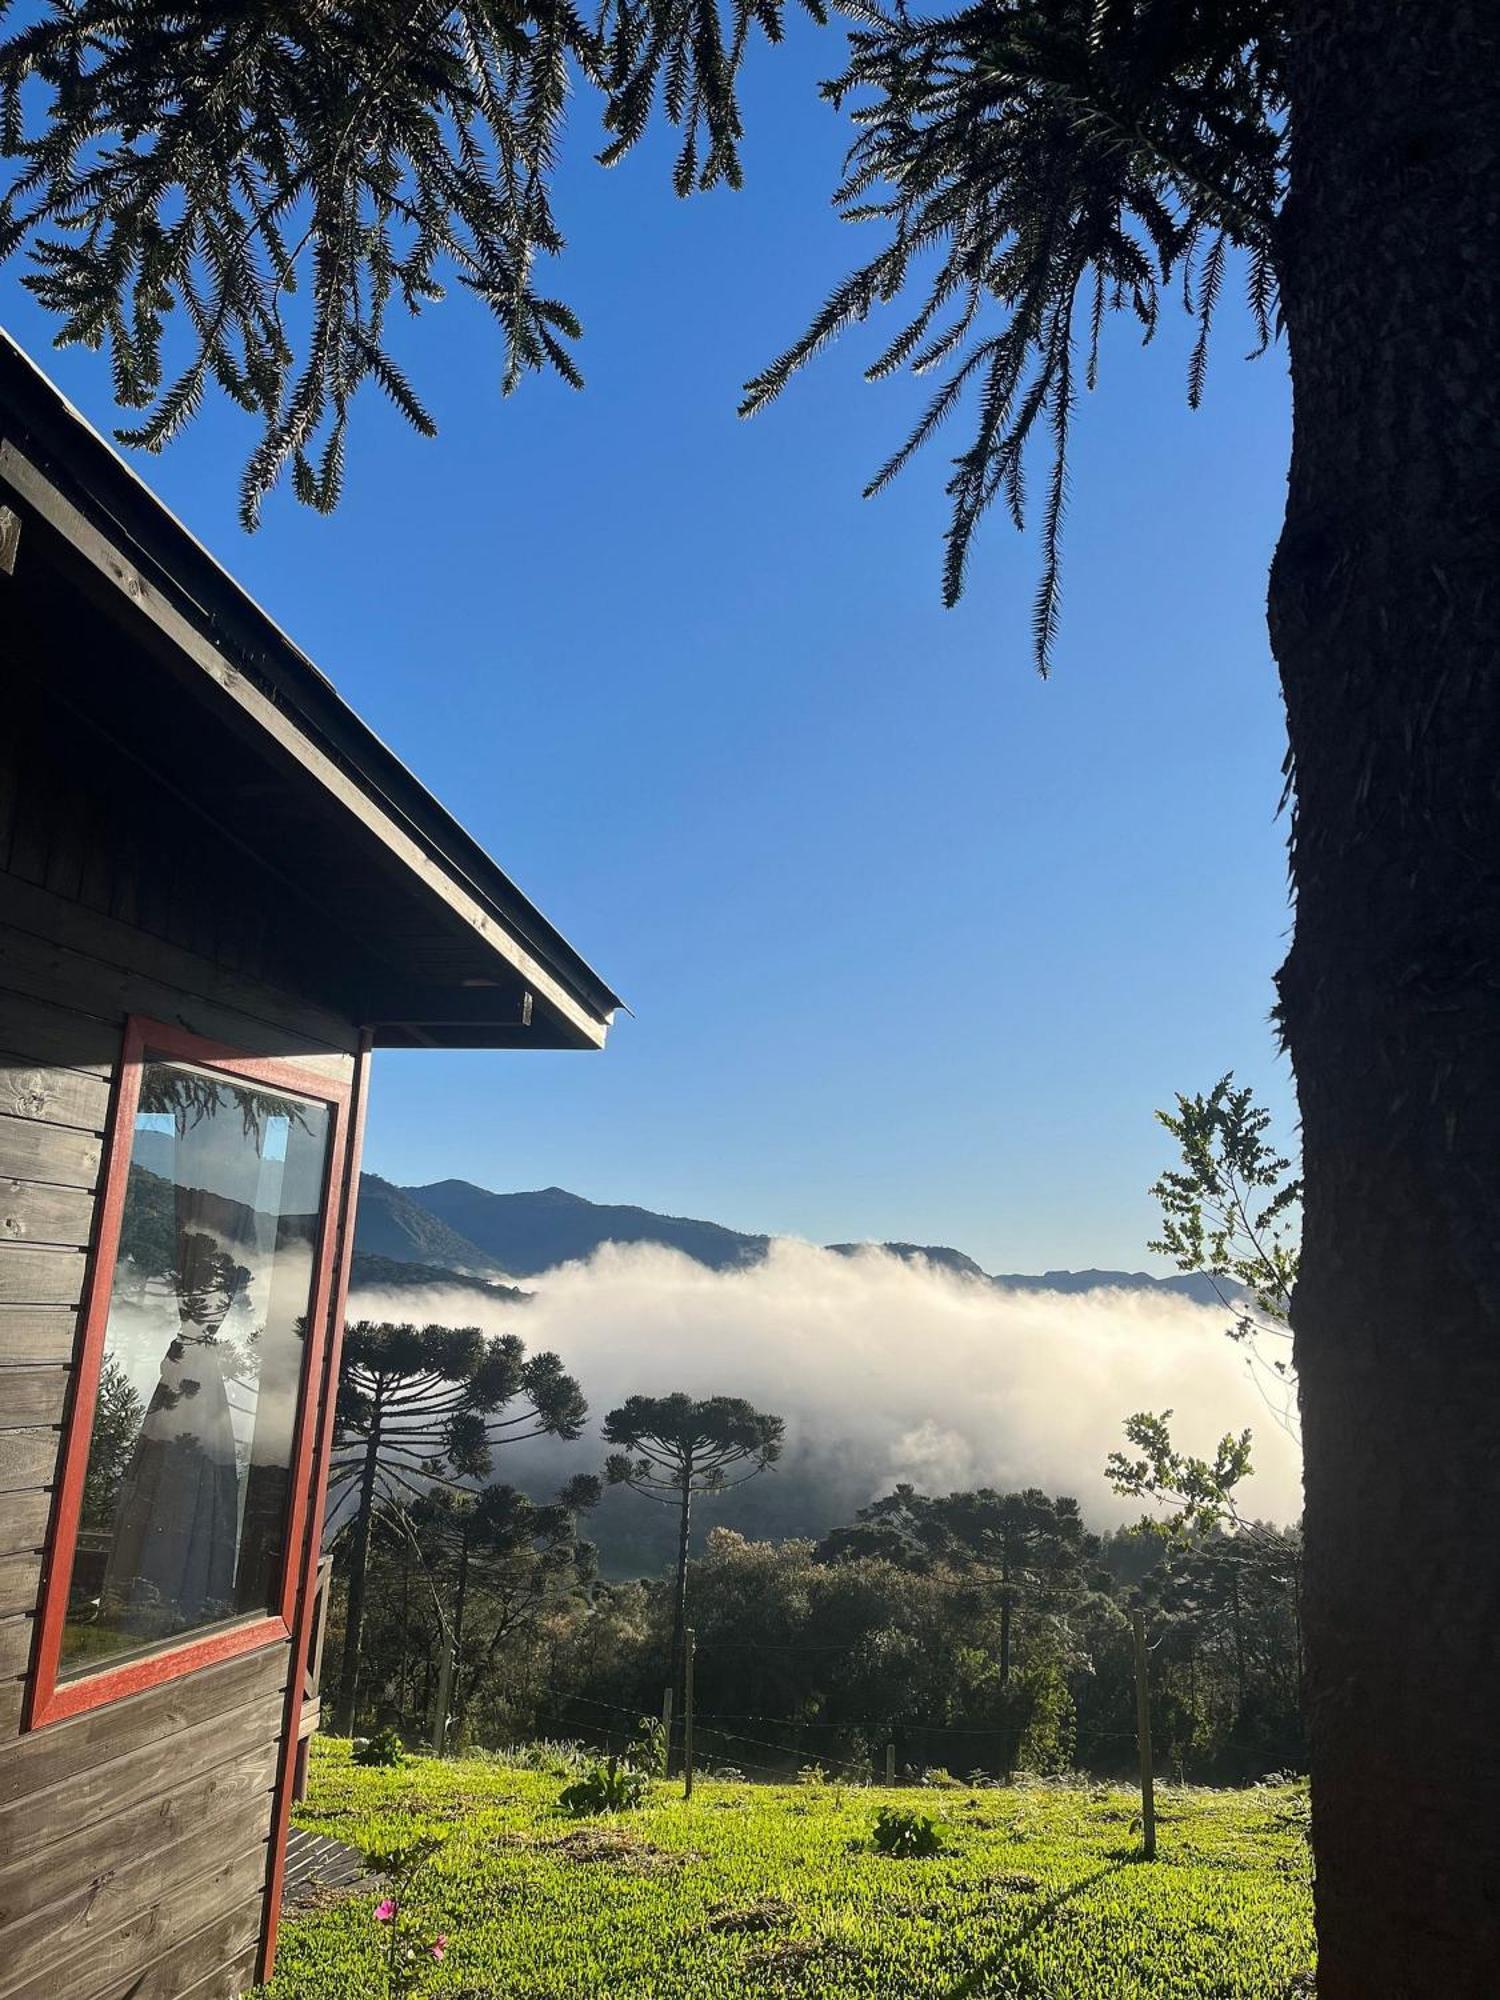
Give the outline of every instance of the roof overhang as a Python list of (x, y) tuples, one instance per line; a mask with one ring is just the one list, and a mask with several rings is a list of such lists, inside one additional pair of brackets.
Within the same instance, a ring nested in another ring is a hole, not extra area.
[[(305, 897), (331, 891), (297, 863), (297, 850), (317, 853), (322, 876), (337, 883), (340, 919), (359, 936), (361, 972), (350, 1003), (378, 1045), (602, 1047), (618, 998), (474, 841), (340, 697), (334, 687), (182, 525), (10, 339), (0, 332), (0, 506), (8, 508), (20, 581), (32, 541), (70, 584), (131, 635), (215, 729), (237, 737), (241, 752), (263, 763), (274, 800), (255, 836), (269, 865), (298, 872)], [(5, 522), (0, 522), (0, 561), (6, 559)]]

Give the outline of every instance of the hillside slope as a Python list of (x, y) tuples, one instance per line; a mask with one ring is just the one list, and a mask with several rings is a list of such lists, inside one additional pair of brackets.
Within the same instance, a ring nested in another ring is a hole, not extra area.
[(501, 1273), (503, 1267), (491, 1254), (456, 1230), (410, 1192), (368, 1172), (361, 1176), (355, 1245), (360, 1253), (406, 1264), (421, 1264), (469, 1274)]

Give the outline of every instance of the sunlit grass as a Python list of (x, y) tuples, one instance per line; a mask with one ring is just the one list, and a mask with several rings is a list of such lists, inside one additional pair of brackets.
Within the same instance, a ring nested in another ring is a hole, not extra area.
[[(318, 1744), (304, 1823), (356, 1847), (389, 1847), (427, 1832), (447, 1836), (421, 1891), (423, 1927), (449, 1934), (448, 1956), (424, 1978), (433, 2000), (722, 2000), (762, 1994), (918, 2000), (1286, 2000), (1312, 1960), (1309, 1871), (1299, 1794), (1290, 1788), (1163, 1793), (1157, 1863), (1140, 1862), (1133, 1794), (1101, 1787), (932, 1792), (700, 1783), (689, 1806), (676, 1788), (657, 1783), (645, 1809), (582, 1825), (615, 1836), (603, 1858), (579, 1858), (579, 1825), (555, 1810), (563, 1778), (487, 1760), (413, 1761), (396, 1772), (353, 1768), (343, 1746)], [(273, 2000), (383, 2000), (372, 1896), (354, 1896), (289, 1921), (283, 1929)], [(876, 1810), (891, 1801), (932, 1812), (943, 1825), (944, 1853), (924, 1860), (887, 1860), (867, 1846)]]

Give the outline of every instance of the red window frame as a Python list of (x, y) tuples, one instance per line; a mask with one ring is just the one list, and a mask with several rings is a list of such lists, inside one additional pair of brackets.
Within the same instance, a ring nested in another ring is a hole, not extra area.
[[(46, 1568), (27, 1727), (32, 1730), (265, 1646), (292, 1641), (304, 1582), (307, 1516), (324, 1359), (329, 1338), (339, 1200), (348, 1135), (352, 1081), (330, 1078), (293, 1061), (250, 1055), (167, 1023), (132, 1016), (126, 1024), (101, 1181), (60, 1480), (47, 1545)], [(60, 1680), (58, 1671), (108, 1319), (143, 1070), (148, 1060), (176, 1061), (328, 1105), (331, 1119), (293, 1444), (281, 1595), (277, 1609), (198, 1636), (170, 1642), (124, 1662)]]

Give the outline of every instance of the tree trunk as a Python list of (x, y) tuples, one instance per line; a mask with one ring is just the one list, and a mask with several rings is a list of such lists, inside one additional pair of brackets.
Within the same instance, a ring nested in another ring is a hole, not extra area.
[(467, 1690), (462, 1674), (462, 1654), (468, 1585), (470, 1550), (469, 1526), (466, 1519), (460, 1531), (459, 1560), (450, 1645), (451, 1665), (446, 1686), (438, 1693), (442, 1743), (445, 1748), (450, 1725), (460, 1719)]
[(1500, 10), (1489, 0), (1307, 0), (1293, 11), (1292, 178), (1280, 258), (1296, 412), (1287, 519), (1271, 577), (1271, 630), (1285, 697), (1295, 782), (1296, 936), (1280, 979), (1284, 1028), (1298, 1078), (1306, 1180), (1302, 1264), (1293, 1307), (1306, 1465), (1305, 1602), (1321, 2000), (1491, 2000), (1500, 1987), (1500, 1536), (1500, 615)]
[[(685, 1637), (687, 1618), (687, 1575), (689, 1554), (692, 1488), (692, 1467), (690, 1459), (683, 1469), (682, 1480), (677, 1558), (674, 1587), (674, 1606), (669, 1671), (669, 1682), (681, 1700), (685, 1659)], [(668, 1777), (672, 1776), (672, 1745), (667, 1746)]]
[(356, 1720), (360, 1657), (363, 1633), (371, 1527), (380, 1442), (378, 1413), (372, 1420), (362, 1471), (351, 1555), (336, 1729), (338, 1734), (353, 1735)]

